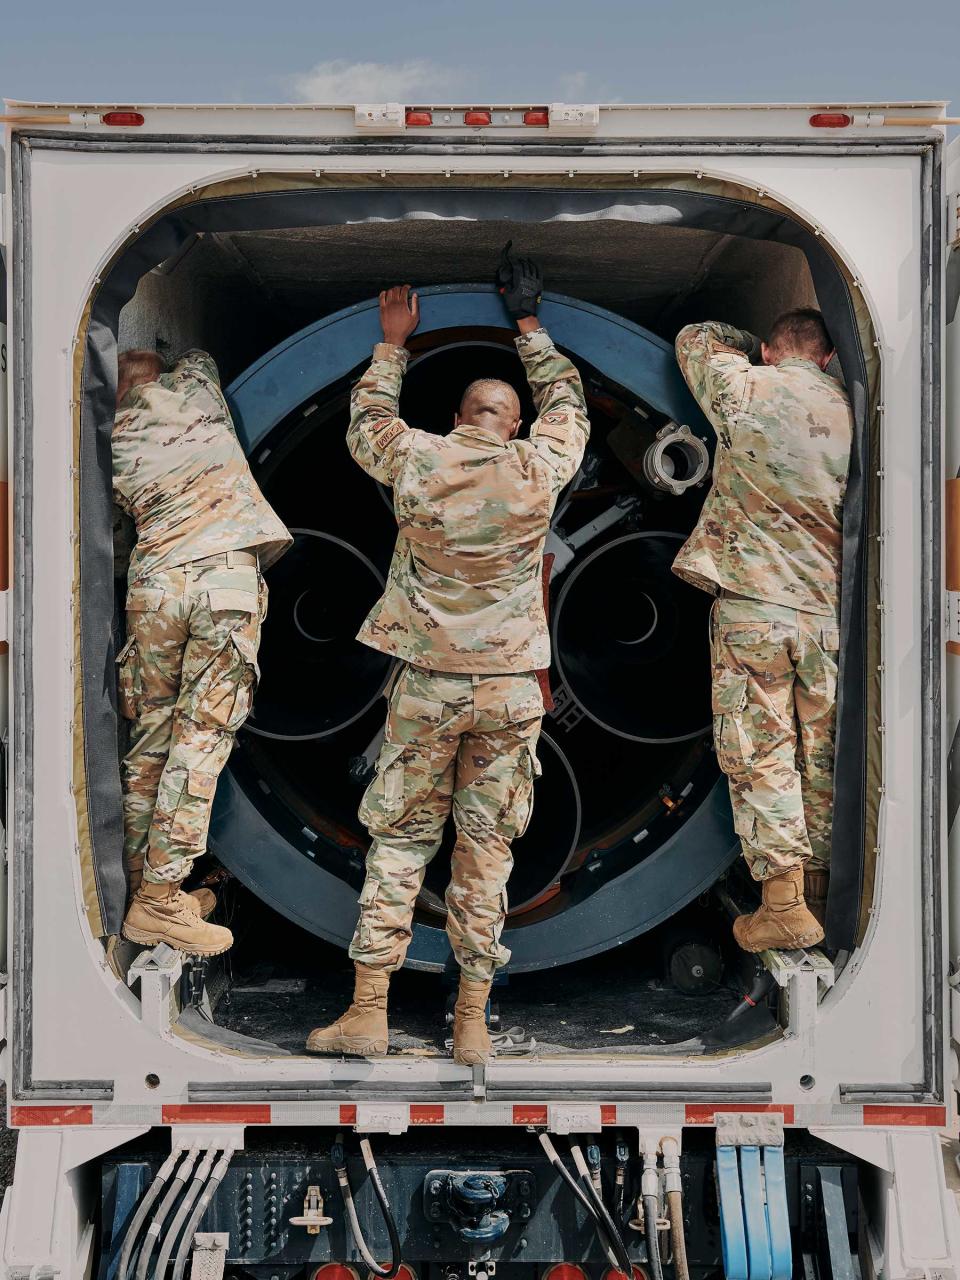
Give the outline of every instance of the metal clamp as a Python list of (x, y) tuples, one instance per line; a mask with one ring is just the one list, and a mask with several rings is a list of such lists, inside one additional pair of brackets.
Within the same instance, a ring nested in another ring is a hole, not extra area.
[(308, 1186), (302, 1215), (294, 1216), (289, 1219), (290, 1226), (304, 1226), (308, 1235), (319, 1235), (322, 1227), (331, 1225), (333, 1218), (324, 1215), (324, 1199), (319, 1186)]

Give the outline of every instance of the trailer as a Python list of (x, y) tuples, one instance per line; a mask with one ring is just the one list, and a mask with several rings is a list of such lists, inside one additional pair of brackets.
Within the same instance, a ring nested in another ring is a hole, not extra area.
[[(953, 767), (960, 732), (960, 427), (954, 369), (960, 358), (960, 149), (947, 145), (944, 103), (714, 106), (364, 104), (249, 106), (7, 103), (1, 233), (4, 261), (0, 481), (9, 497), (9, 546), (0, 557), (6, 948), (2, 1010), (8, 1123), (19, 1131), (15, 1177), (0, 1210), (0, 1265), (8, 1277), (240, 1276), (340, 1280), (404, 1271), (405, 1279), (599, 1280), (600, 1276), (956, 1278), (960, 1272), (960, 868), (954, 828), (960, 793)], [(518, 851), (506, 937), (514, 955), (490, 1013), (500, 1052), (487, 1067), (457, 1067), (444, 1049), (450, 956), (442, 926), (443, 853), (423, 884), (408, 965), (391, 986), (392, 1053), (378, 1061), (307, 1058), (302, 1037), (343, 1001), (365, 844), (355, 808), (379, 741), (388, 664), (351, 638), (382, 583), (394, 531), (385, 494), (349, 464), (343, 439), (348, 390), (377, 336), (376, 294), (410, 279), (423, 303), (401, 410), (420, 425), (443, 431), (470, 370), (518, 378), (490, 270), (508, 237), (545, 264), (544, 325), (582, 369), (593, 430), (590, 454), (558, 508), (548, 550), (554, 662), (538, 804)], [(826, 945), (808, 953), (734, 954), (728, 922), (751, 898), (711, 741), (704, 597), (670, 576), (669, 564), (702, 504), (714, 442), (672, 359), (672, 338), (687, 321), (722, 318), (761, 334), (781, 310), (802, 304), (824, 312), (856, 421), (844, 522), (836, 805)], [(237, 430), (259, 482), (296, 539), (272, 573), (257, 703), (219, 787), (204, 877), (218, 889), (238, 942), (225, 961), (205, 964), (162, 947), (145, 952), (118, 939), (124, 906), (115, 665), (123, 650), (123, 536), (111, 509), (110, 445), (118, 349), (204, 347), (217, 359)]]

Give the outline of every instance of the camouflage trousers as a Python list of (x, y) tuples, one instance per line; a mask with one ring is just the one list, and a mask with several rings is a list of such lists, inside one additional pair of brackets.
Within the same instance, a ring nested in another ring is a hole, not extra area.
[(193, 860), (204, 853), (217, 780), (228, 759), (236, 733), (248, 715), (258, 675), (256, 662), (261, 624), (266, 611), (266, 586), (256, 565), (187, 566), (151, 574), (129, 586), (126, 605), (127, 641), (118, 657), (120, 713), (131, 721), (128, 750), (121, 767), (125, 835), (124, 853), (128, 874), (136, 884), (141, 866), (146, 882), (181, 882), (189, 873)]
[(434, 673), (403, 664), (390, 694), (385, 737), (373, 779), (363, 798), (359, 813), (371, 836), (358, 922), (349, 951), (352, 960), (393, 971), (402, 965), (411, 937), (414, 907), (427, 865), (439, 849), (446, 820), (452, 812), (457, 834), (451, 860), (451, 880), (446, 891), (447, 935), (462, 972), (471, 979), (488, 980), (511, 956), (500, 940), (507, 908), (507, 882), (512, 868), (511, 841), (525, 830), (532, 812), (534, 780), (540, 770), (535, 752), (544, 706), (535, 674), (485, 675)]
[(753, 879), (763, 880), (809, 862), (812, 868), (826, 869), (830, 862), (839, 631), (836, 621), (785, 607), (721, 595), (714, 606), (711, 621), (714, 733), (718, 763), (728, 778), (736, 832)]

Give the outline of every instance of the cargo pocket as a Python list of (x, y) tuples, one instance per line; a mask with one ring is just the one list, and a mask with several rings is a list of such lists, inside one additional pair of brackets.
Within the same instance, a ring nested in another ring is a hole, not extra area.
[(756, 847), (756, 814), (752, 806), (742, 799), (735, 796), (731, 798), (734, 830), (747, 847)]
[(359, 898), (359, 915), (356, 930), (356, 943), (360, 950), (367, 950), (371, 945), (376, 916), (380, 886), (378, 881), (368, 878), (363, 885)]
[(360, 820), (367, 826), (377, 826), (385, 819), (388, 823), (401, 815), (405, 807), (404, 794), (404, 748), (402, 744), (384, 743), (377, 759), (375, 776), (364, 793), (360, 808)]
[(490, 958), (499, 966), (506, 964), (512, 954), (501, 945), (501, 939), (505, 924), (509, 907), (507, 890), (505, 888), (500, 891), (499, 899), (500, 911), (499, 919), (493, 924), (491, 931), (492, 944)]
[(512, 723), (521, 724), (530, 719), (541, 718), (544, 714), (543, 697), (538, 685), (528, 693), (518, 696), (507, 702), (507, 710), (508, 720)]
[(540, 763), (533, 748), (525, 745), (522, 759), (519, 766), (519, 780), (515, 789), (511, 807), (516, 825), (514, 838), (522, 837), (528, 829), (533, 814), (535, 780), (541, 776), (542, 771)]
[(253, 640), (242, 631), (231, 632), (226, 642), (210, 662), (198, 681), (191, 697), (188, 713), (200, 723), (233, 733), (240, 728), (248, 716), (259, 677), (256, 646)]
[(839, 652), (840, 646), (840, 632), (839, 628), (836, 624), (831, 623), (827, 624), (823, 624), (821, 628), (821, 644), (824, 651), (828, 653), (835, 653)]
[(190, 768), (187, 775), (179, 801), (170, 825), (170, 836), (174, 842), (192, 849), (197, 849), (205, 846), (211, 811), (219, 775)]
[(118, 707), (120, 715), (129, 720), (137, 720), (139, 713), (142, 690), (138, 647), (136, 636), (131, 636), (126, 642), (116, 659), (118, 678)]
[(257, 593), (246, 590), (234, 588), (209, 588), (207, 592), (208, 604), (211, 613), (220, 613), (231, 612), (242, 613), (252, 616), (259, 616), (260, 610), (260, 601)]
[(402, 692), (396, 699), (396, 714), (399, 718), (433, 726), (438, 726), (442, 722), (444, 704), (440, 701), (425, 699)]
[(727, 775), (738, 773), (743, 764), (752, 757), (752, 748), (743, 721), (743, 714), (746, 704), (748, 679), (747, 675), (720, 668), (714, 670), (712, 693), (712, 708), (714, 720), (714, 743), (719, 765)]

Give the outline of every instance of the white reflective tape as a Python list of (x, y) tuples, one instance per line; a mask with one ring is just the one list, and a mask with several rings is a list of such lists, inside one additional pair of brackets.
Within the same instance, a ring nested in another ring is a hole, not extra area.
[(390, 1105), (374, 1103), (357, 1103), (355, 1129), (360, 1132), (400, 1134), (406, 1131), (409, 1126), (410, 1111), (408, 1104)]
[(600, 1132), (602, 1128), (602, 1116), (600, 1104), (577, 1103), (579, 1104), (550, 1104), (548, 1108), (548, 1128), (550, 1132), (559, 1134)]
[(946, 591), (946, 637), (947, 643), (960, 644), (960, 591)]

